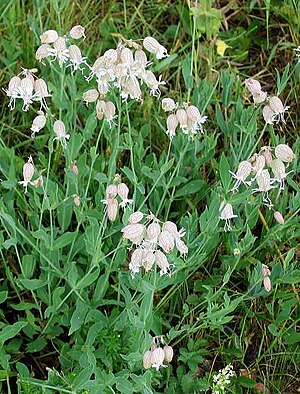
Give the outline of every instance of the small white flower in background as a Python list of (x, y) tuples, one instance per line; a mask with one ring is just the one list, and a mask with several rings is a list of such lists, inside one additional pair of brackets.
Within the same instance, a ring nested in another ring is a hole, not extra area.
[(230, 231), (231, 231), (230, 220), (238, 216), (233, 213), (233, 208), (231, 204), (223, 202), (220, 207), (220, 213), (221, 211), (219, 218), (220, 219), (225, 221), (224, 230), (225, 232)]
[(32, 125), (30, 129), (32, 132), (31, 137), (34, 138), (36, 133), (37, 133), (45, 126), (46, 122), (46, 116), (42, 113), (41, 113), (33, 119)]
[(85, 28), (80, 25), (75, 25), (77, 26), (72, 27), (69, 33), (69, 34), (72, 39), (76, 39), (76, 40), (81, 38), (85, 38)]
[(236, 375), (233, 369), (233, 367), (231, 363), (224, 368), (218, 371), (218, 374), (214, 375), (213, 378), (212, 394), (221, 394), (225, 393), (226, 387), (231, 384), (230, 378)]
[(132, 224), (138, 223), (143, 219), (144, 215), (142, 212), (138, 211), (137, 211), (133, 213), (132, 213), (129, 218), (129, 223)]
[(170, 136), (170, 138), (173, 138), (175, 135), (176, 129), (179, 123), (176, 115), (174, 114), (170, 114), (167, 118), (166, 124), (167, 122), (167, 127), (166, 134)]
[(48, 57), (51, 56), (51, 51), (52, 47), (48, 44), (42, 44), (37, 50), (35, 54), (35, 57), (38, 61), (43, 63), (42, 61)]
[(166, 48), (161, 45), (155, 38), (151, 37), (146, 37), (143, 41), (143, 45), (146, 50), (151, 53), (155, 55), (157, 59), (161, 59), (169, 56)]
[(263, 277), (263, 283), (264, 287), (267, 292), (271, 291), (272, 287), (272, 286), (270, 278), (271, 272), (268, 266), (264, 264), (262, 264), (261, 272)]
[(284, 217), (282, 215), (279, 211), (275, 211), (274, 214), (274, 218), (279, 224), (283, 225), (285, 222)]
[(97, 89), (90, 89), (84, 93), (82, 97), (86, 105), (88, 106), (88, 104), (96, 101), (99, 97), (99, 93)]
[(275, 157), (283, 162), (289, 163), (293, 161), (295, 157), (295, 155), (291, 148), (288, 145), (284, 144), (279, 144), (279, 145), (275, 147)]
[(117, 217), (118, 209), (118, 201), (114, 198), (108, 198), (107, 201), (107, 209), (108, 219), (111, 221), (115, 221), (116, 217)]
[(65, 128), (65, 124), (60, 120), (56, 120), (54, 123), (54, 124), (53, 128), (56, 135), (57, 136), (53, 139), (55, 140), (59, 140), (62, 146), (65, 148), (67, 147), (67, 140), (69, 140), (70, 136), (70, 134), (66, 134)]
[(73, 201), (76, 206), (80, 206), (81, 203), (80, 198), (78, 195), (74, 195), (73, 197)]
[(28, 159), (27, 164), (26, 162), (23, 166), (23, 181), (20, 181), (19, 184), (23, 185), (25, 189), (25, 193), (27, 193), (28, 189), (28, 184), (32, 184), (32, 181), (31, 181), (35, 171), (32, 157), (31, 155)]

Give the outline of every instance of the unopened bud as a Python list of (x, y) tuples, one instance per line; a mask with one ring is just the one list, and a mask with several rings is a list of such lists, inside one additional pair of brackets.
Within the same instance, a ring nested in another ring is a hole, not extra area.
[(51, 44), (56, 42), (59, 36), (56, 30), (47, 30), (47, 31), (43, 33), (40, 37), (41, 43), (44, 44)]
[(282, 215), (279, 211), (275, 211), (274, 214), (274, 218), (279, 224), (283, 225), (285, 222), (285, 221)]
[(80, 25), (75, 25), (77, 26), (72, 27), (69, 34), (71, 38), (76, 39), (85, 38), (85, 28)]

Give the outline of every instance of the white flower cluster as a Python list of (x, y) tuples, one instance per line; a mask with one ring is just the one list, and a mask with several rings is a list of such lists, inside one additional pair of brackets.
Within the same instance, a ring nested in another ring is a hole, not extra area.
[[(12, 111), (15, 107), (16, 99), (21, 99), (23, 102), (22, 110), (26, 112), (29, 108), (30, 105), (37, 101), (40, 103), (40, 110), (44, 109), (46, 110), (48, 109), (47, 104), (45, 99), (52, 96), (49, 94), (46, 82), (41, 78), (37, 78), (35, 74), (38, 70), (34, 69), (29, 70), (24, 68), (21, 73), (16, 76), (12, 77), (9, 83), (7, 90), (3, 89), (6, 94), (10, 99), (8, 106)], [(20, 75), (23, 77), (22, 79)]]
[(284, 181), (288, 174), (293, 171), (286, 172), (286, 168), (294, 159), (295, 155), (290, 147), (285, 144), (280, 144), (274, 148), (267, 147), (263, 147), (258, 154), (253, 155), (249, 160), (242, 161), (239, 165), (236, 173), (231, 172), (231, 173), (236, 181), (232, 190), (233, 192), (237, 191), (241, 183), (251, 187), (256, 181), (256, 186), (251, 190), (254, 192), (261, 192), (263, 195), (263, 201), (268, 207), (272, 207), (273, 205), (267, 193), (272, 189), (278, 186), (280, 190), (284, 189)]
[(271, 272), (267, 265), (263, 264), (262, 263), (262, 267), (261, 271), (263, 279), (263, 283), (264, 287), (267, 292), (270, 292), (272, 288), (272, 286), (270, 278)]
[[(150, 271), (155, 263), (160, 270), (160, 275), (170, 274), (170, 265), (166, 255), (173, 251), (175, 246), (182, 256), (188, 254), (188, 248), (181, 238), (185, 235), (185, 231), (182, 229), (178, 231), (176, 224), (170, 221), (166, 221), (165, 223), (160, 223), (158, 219), (152, 214), (145, 216), (141, 211), (135, 211), (129, 218), (129, 224), (121, 230), (124, 238), (129, 240), (138, 247), (132, 253), (129, 265), (132, 277), (143, 268), (146, 272)], [(145, 224), (140, 223), (144, 218)]]
[[(129, 204), (133, 203), (134, 200), (128, 199), (129, 189), (127, 185), (121, 181), (121, 177), (117, 174), (114, 179), (114, 183), (107, 186), (106, 191), (106, 198), (101, 202), (107, 206), (107, 211), (109, 221), (115, 221), (118, 212), (119, 206), (124, 209)], [(117, 197), (121, 198), (121, 202), (118, 201)]]
[(60, 36), (56, 30), (48, 30), (40, 36), (41, 46), (37, 49), (35, 57), (38, 61), (42, 62), (46, 58), (52, 58), (52, 61), (57, 60), (60, 66), (65, 63), (68, 63), (66, 67), (71, 67), (73, 73), (77, 70), (83, 71), (82, 64), (88, 66), (86, 62), (86, 58), (82, 56), (80, 48), (76, 45), (69, 45), (70, 38), (75, 40), (86, 37), (84, 34), (85, 30), (82, 26), (78, 25), (73, 27), (70, 31), (68, 36)]
[(261, 84), (257, 80), (250, 78), (245, 81), (245, 85), (247, 89), (251, 94), (253, 98), (255, 104), (257, 104), (265, 102), (266, 104), (263, 108), (263, 115), (264, 119), (267, 124), (274, 124), (274, 122), (278, 123), (280, 120), (285, 124), (284, 113), (291, 107), (287, 106), (285, 108), (279, 97), (275, 96), (269, 97), (267, 93), (261, 90)]
[(166, 134), (172, 138), (175, 136), (177, 127), (179, 127), (184, 134), (191, 135), (199, 133), (197, 132), (203, 133), (203, 127), (202, 125), (206, 122), (207, 116), (201, 116), (199, 109), (193, 105), (189, 105), (185, 104), (181, 106), (172, 99), (170, 98), (164, 98), (162, 101), (162, 109), (166, 112), (172, 112), (167, 118), (167, 127)]
[(163, 363), (169, 363), (172, 361), (173, 355), (173, 351), (172, 347), (168, 345), (164, 345), (164, 348), (160, 347), (160, 341), (163, 345), (163, 341), (161, 336), (158, 337), (154, 337), (152, 340), (152, 345), (150, 350), (146, 351), (143, 357), (143, 365), (145, 369), (148, 369), (152, 367), (156, 369), (158, 371), (160, 367), (166, 367), (167, 365)]
[[(92, 67), (90, 67), (91, 72), (87, 80), (90, 81), (94, 76), (98, 85), (96, 89), (90, 89), (83, 94), (83, 98), (86, 104), (97, 102), (96, 108), (98, 120), (103, 118), (110, 123), (115, 117), (115, 108), (112, 102), (105, 99), (106, 94), (116, 87), (119, 91), (121, 97), (125, 102), (128, 98), (141, 101), (142, 99), (142, 92), (141, 87), (144, 83), (150, 91), (150, 95), (160, 98), (160, 88), (165, 82), (161, 80), (161, 76), (157, 79), (154, 73), (146, 68), (152, 63), (147, 59), (147, 55), (139, 44), (131, 40), (124, 40), (117, 45), (116, 49), (108, 49), (103, 55), (96, 59)], [(143, 41), (143, 47), (149, 52), (156, 55), (157, 60), (167, 56), (167, 51), (157, 40), (151, 37), (146, 37)]]
[(231, 382), (230, 383), (230, 378), (236, 375), (233, 369), (233, 367), (231, 363), (224, 368), (220, 370), (219, 370), (218, 374), (213, 376), (213, 381), (212, 394), (222, 394), (225, 392), (226, 388)]

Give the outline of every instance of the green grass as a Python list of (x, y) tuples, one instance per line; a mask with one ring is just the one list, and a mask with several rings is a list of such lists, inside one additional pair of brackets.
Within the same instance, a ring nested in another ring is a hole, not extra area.
[[(7, 107), (9, 100), (3, 91), (0, 107), (0, 313), (0, 391), (4, 393), (148, 393), (212, 393), (213, 376), (230, 363), (236, 373), (224, 393), (270, 393), (295, 394), (300, 387), (299, 278), (299, 128), (299, 94), (300, 68), (294, 49), (300, 45), (299, 22), (300, 0), (254, 2), (217, 2), (203, 0), (189, 6), (187, 2), (123, 1), (35, 1), (7, 0), (0, 3), (0, 85), (6, 90), (11, 77), (21, 72), (21, 67), (38, 69), (37, 75), (45, 79), (52, 95), (47, 101), (50, 108), (45, 128), (32, 139), (30, 129), (38, 104), (23, 113), (19, 102), (13, 112)], [(95, 102), (85, 107), (81, 94), (98, 85), (95, 80), (88, 83), (79, 71), (71, 75), (70, 70), (46, 59), (44, 65), (35, 60), (35, 52), (40, 44), (39, 35), (50, 28), (65, 35), (76, 23), (86, 27), (86, 39), (77, 43), (90, 65), (108, 49), (115, 48), (121, 38), (139, 40), (151, 35), (167, 48), (170, 56), (159, 61), (149, 54), (152, 64), (149, 68), (165, 81), (161, 97), (172, 97), (176, 102), (194, 104), (208, 118), (203, 133), (192, 139), (178, 131), (171, 141), (165, 133), (167, 114), (162, 111), (160, 99), (150, 96), (143, 85), (143, 101), (122, 101), (116, 89), (107, 97), (115, 103), (118, 116), (113, 127), (95, 117)], [(187, 259), (173, 252), (169, 255), (173, 275), (160, 276), (158, 268), (131, 277), (128, 266), (132, 252), (130, 242), (123, 239), (121, 229), (127, 225), (130, 214), (139, 209), (146, 215), (150, 211), (162, 221), (170, 220), (187, 231), (183, 239), (189, 249)], [(273, 211), (264, 206), (261, 195), (242, 185), (236, 195), (231, 192), (234, 182), (228, 170), (236, 172), (240, 161), (248, 159), (263, 146), (274, 146), (287, 143), (296, 153), (283, 191), (271, 190), (269, 194), (275, 207), (286, 218), (283, 226), (273, 220)], [(285, 123), (265, 125), (262, 115), (262, 105), (254, 106), (243, 81), (249, 77), (257, 79), (270, 96), (277, 94), (289, 108)], [(117, 173), (128, 186), (133, 205), (120, 212), (114, 222), (109, 222), (104, 204), (105, 190)], [(151, 337), (160, 335), (173, 347), (174, 356), (167, 368), (143, 369), (143, 354), (151, 347)], [(19, 183), (22, 179), (22, 169), (30, 154), (34, 158), (35, 178), (42, 176), (43, 186), (29, 186), (27, 195)], [(237, 218), (232, 220), (232, 231), (224, 232), (219, 210), (222, 201), (231, 202)], [(53, 124), (56, 118), (63, 120), (70, 137), (65, 150), (54, 138)], [(272, 291), (266, 292), (262, 286), (261, 264), (267, 264), (271, 270)], [(223, 57), (217, 51), (216, 40), (224, 41), (228, 46)], [(75, 160), (78, 168), (78, 176), (71, 171)], [(74, 196), (80, 196), (80, 206), (74, 205)]]

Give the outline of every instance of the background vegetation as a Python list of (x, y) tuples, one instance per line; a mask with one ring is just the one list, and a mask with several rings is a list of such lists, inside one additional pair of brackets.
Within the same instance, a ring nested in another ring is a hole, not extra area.
[[(0, 289), (0, 383), (2, 393), (188, 393), (211, 392), (213, 374), (231, 362), (236, 374), (226, 392), (234, 393), (297, 393), (300, 387), (299, 316), (299, 212), (300, 200), (297, 156), (281, 196), (273, 195), (276, 207), (286, 219), (283, 226), (274, 221), (272, 212), (263, 206), (261, 198), (245, 189), (234, 196), (230, 193), (233, 183), (228, 170), (236, 171), (239, 163), (264, 146), (286, 143), (297, 153), (299, 149), (299, 90), (300, 68), (294, 49), (300, 44), (300, 0), (269, 1), (114, 1), (2, 0), (0, 6), (0, 85), (6, 89), (11, 77), (25, 68), (38, 68), (38, 72), (48, 83), (52, 96), (51, 112), (63, 119), (71, 136), (68, 154), (53, 140), (54, 134), (50, 124), (32, 140), (30, 133), (33, 112), (9, 111), (5, 94), (1, 94), (0, 139), (0, 268), (1, 272)], [(145, 94), (143, 103), (132, 101), (123, 104), (118, 97), (113, 97), (118, 109), (118, 119), (111, 131), (105, 123), (96, 120), (93, 108), (84, 106), (82, 94), (90, 87), (80, 73), (72, 75), (55, 64), (40, 65), (34, 58), (41, 33), (51, 28), (64, 35), (76, 24), (86, 27), (86, 39), (79, 45), (90, 64), (107, 49), (115, 47), (121, 37), (136, 40), (152, 35), (168, 49), (171, 56), (151, 66), (167, 83), (162, 88), (162, 97), (173, 97), (176, 101), (193, 103), (208, 117), (204, 134), (192, 140), (179, 133), (171, 142), (165, 133), (166, 116), (158, 99)], [(173, 273), (171, 277), (161, 277), (155, 272), (131, 278), (128, 268), (128, 245), (119, 230), (127, 224), (130, 208), (112, 224), (107, 221), (102, 200), (105, 196), (105, 189), (117, 172), (129, 186), (136, 210), (141, 205), (146, 214), (148, 208), (162, 220), (170, 219), (186, 229), (185, 241), (189, 247), (187, 260), (172, 255)], [(269, 94), (277, 94), (290, 108), (285, 123), (265, 126), (260, 107), (255, 108), (244, 86), (247, 77), (257, 78)], [(151, 342), (151, 335), (163, 335), (174, 350), (174, 358), (168, 368), (143, 370), (142, 359)], [(46, 194), (39, 188), (30, 188), (27, 196), (19, 183), (22, 178), (22, 167), (30, 154), (47, 184)], [(219, 217), (220, 203), (225, 200), (231, 202), (237, 215), (231, 232), (225, 233)], [(262, 286), (261, 263), (271, 267), (272, 292), (267, 293)], [(76, 159), (79, 171), (77, 178), (71, 171), (71, 164)], [(72, 202), (74, 193), (82, 199), (79, 207)]]

